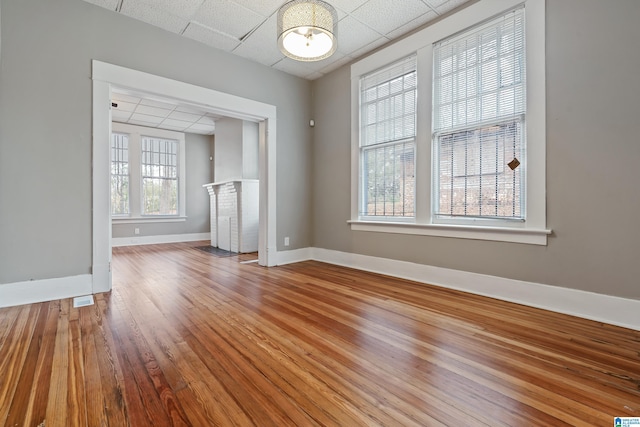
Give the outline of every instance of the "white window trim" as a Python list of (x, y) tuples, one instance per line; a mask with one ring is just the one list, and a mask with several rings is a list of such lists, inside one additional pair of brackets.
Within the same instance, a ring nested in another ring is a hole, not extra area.
[[(545, 0), (481, 0), (466, 8), (352, 65), (351, 71), (351, 217), (349, 223), (353, 231), (367, 231), (475, 239), (545, 245), (551, 231), (546, 228), (546, 128), (545, 59)], [(436, 42), (509, 10), (521, 4), (525, 4), (527, 56), (527, 115), (526, 128), (527, 150), (526, 201), (526, 221), (511, 221), (498, 225), (481, 220), (467, 224), (435, 224), (432, 215), (432, 146), (431, 142), (432, 94), (432, 45)], [(413, 53), (418, 53), (418, 89), (416, 159), (416, 220), (410, 223), (378, 219), (371, 222), (358, 217), (359, 195), (359, 81), (362, 76), (396, 61)]]
[[(184, 133), (115, 122), (112, 122), (112, 133), (121, 133), (129, 135), (129, 149), (130, 193), (129, 197), (130, 213), (126, 215), (111, 216), (113, 224), (136, 223), (171, 222), (181, 222), (186, 221), (186, 160), (185, 137)], [(177, 140), (179, 144), (178, 163), (178, 215), (142, 215), (141, 206), (142, 179), (140, 174), (141, 156), (140, 150), (141, 139), (146, 136)]]

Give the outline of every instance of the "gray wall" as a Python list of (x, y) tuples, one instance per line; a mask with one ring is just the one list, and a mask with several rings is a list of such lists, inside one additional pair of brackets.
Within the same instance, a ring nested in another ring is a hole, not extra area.
[(215, 177), (214, 182), (220, 182), (242, 178), (242, 139), (243, 121), (231, 118), (224, 118), (216, 121), (215, 160), (215, 169), (214, 173)]
[(242, 158), (242, 179), (259, 179), (259, 127), (258, 123), (243, 121)]
[(547, 0), (547, 225), (555, 231), (546, 247), (483, 241), (351, 231), (346, 222), (350, 215), (350, 70), (345, 67), (313, 83), (313, 104), (316, 123), (313, 133), (313, 244), (317, 247), (401, 260), (636, 299), (640, 299), (638, 260), (640, 253), (640, 189), (640, 146), (637, 129), (640, 88), (636, 77), (640, 64), (640, 27), (636, 22), (640, 14), (640, 2), (633, 0)]
[(185, 222), (124, 224), (114, 223), (112, 227), (112, 237), (137, 237), (134, 232), (135, 227), (140, 229), (140, 236), (147, 236), (194, 233), (205, 233), (210, 231), (209, 212), (209, 195), (207, 190), (201, 186), (209, 182), (212, 163), (209, 159), (212, 137), (203, 135), (186, 133), (185, 137), (186, 199), (186, 214), (187, 218)]
[(214, 182), (219, 182), (242, 179), (259, 179), (259, 130), (258, 123), (231, 118), (222, 118), (216, 122)]
[(307, 125), (311, 106), (309, 82), (212, 48), (79, 0), (2, 0), (2, 60), (0, 64), (0, 284), (90, 273), (92, 256), (91, 199), (91, 60), (95, 59), (275, 105), (278, 117), (277, 140), (277, 232), (280, 245), (284, 236), (293, 236), (291, 249), (309, 246), (311, 242), (309, 225), (310, 207), (308, 192), (310, 185), (310, 131)]

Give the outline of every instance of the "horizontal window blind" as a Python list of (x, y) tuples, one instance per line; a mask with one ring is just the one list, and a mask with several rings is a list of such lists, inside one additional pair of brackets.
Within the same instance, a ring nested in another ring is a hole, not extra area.
[(414, 217), (415, 213), (415, 152), (417, 83), (416, 66), (416, 56), (412, 55), (375, 72), (363, 76), (360, 81), (360, 216)]
[(364, 76), (361, 81), (361, 145), (366, 146), (395, 141), (407, 138), (414, 138), (416, 130), (416, 89), (417, 85), (416, 66), (416, 56), (411, 56), (374, 73)]
[(111, 213), (114, 215), (126, 215), (130, 213), (129, 206), (129, 136), (125, 134), (112, 133), (111, 160)]
[(144, 215), (178, 215), (178, 154), (179, 144), (177, 140), (143, 137), (141, 145), (142, 157), (142, 193), (143, 202), (142, 206)]
[(524, 129), (526, 110), (525, 47), (524, 7), (521, 7), (434, 45), (433, 137), (437, 152), (436, 201), (434, 208), (436, 216), (506, 219), (524, 219), (525, 134)]
[(434, 47), (434, 131), (452, 129), (499, 119), (524, 113), (526, 104), (524, 8), (520, 8), (471, 30), (438, 43)]

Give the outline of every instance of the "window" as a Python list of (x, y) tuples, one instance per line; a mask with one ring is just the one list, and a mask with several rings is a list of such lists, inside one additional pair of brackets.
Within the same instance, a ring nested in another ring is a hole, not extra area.
[(128, 134), (112, 133), (111, 164), (111, 211), (112, 215), (129, 215), (129, 173), (128, 150)]
[(178, 201), (177, 197), (178, 187), (177, 163), (178, 141), (163, 139), (142, 137), (142, 185), (143, 189), (142, 200), (143, 215), (176, 215)]
[(351, 68), (352, 119), (351, 230), (398, 233), (489, 240), (545, 245), (550, 231), (546, 229), (545, 138), (546, 134), (545, 87), (545, 0), (481, 0), (353, 64)]
[(386, 68), (363, 77), (360, 84), (361, 126), (360, 156), (361, 160), (361, 216), (388, 217), (415, 217), (415, 172), (416, 98), (416, 57), (412, 56)]
[(433, 51), (433, 140), (435, 156), (434, 163), (434, 215), (438, 218), (479, 218), (525, 220), (525, 151), (524, 130), (526, 111), (524, 8), (518, 8), (493, 20), (436, 44)]
[(114, 221), (119, 222), (170, 221), (185, 220), (185, 211), (185, 137), (182, 133), (118, 123), (113, 123), (111, 161), (112, 168), (111, 179), (111, 210)]

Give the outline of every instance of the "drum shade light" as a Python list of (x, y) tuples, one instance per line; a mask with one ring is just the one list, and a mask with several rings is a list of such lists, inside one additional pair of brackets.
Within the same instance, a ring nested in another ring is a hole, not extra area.
[(327, 58), (333, 54), (337, 47), (337, 11), (329, 4), (320, 0), (293, 0), (283, 5), (278, 12), (278, 45), (283, 54), (295, 60), (302, 61), (317, 61)]

